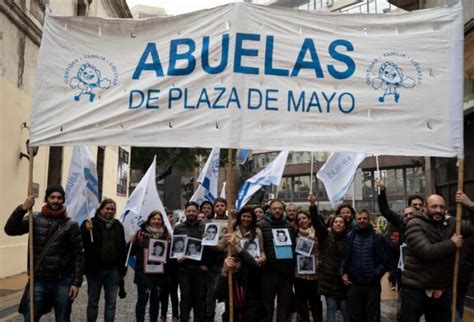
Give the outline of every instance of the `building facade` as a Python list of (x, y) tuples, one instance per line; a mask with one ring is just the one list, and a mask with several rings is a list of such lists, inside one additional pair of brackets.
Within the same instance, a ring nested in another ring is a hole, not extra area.
[[(27, 153), (25, 143), (28, 139), (28, 127), (30, 120), (32, 94), (34, 86), (38, 53), (42, 35), (42, 26), (47, 5), (53, 15), (75, 16), (73, 15), (121, 18), (132, 18), (125, 0), (1, 0), (0, 5), (0, 45), (1, 51), (0, 62), (2, 76), (0, 80), (0, 96), (2, 103), (0, 118), (0, 148), (2, 152), (0, 159), (0, 226), (4, 226), (13, 209), (25, 200), (27, 194), (29, 165), (28, 159), (20, 155)], [(120, 211), (127, 201), (128, 181), (129, 147), (89, 147), (97, 161), (100, 198), (109, 197), (117, 201), (117, 207)], [(40, 210), (44, 199), (44, 191), (49, 184), (58, 183), (65, 185), (68, 174), (72, 151), (72, 147), (40, 147), (34, 159), (33, 182), (33, 190), (37, 197), (34, 211)], [(0, 278), (14, 275), (26, 271), (27, 247), (27, 236), (9, 237), (0, 229)]]

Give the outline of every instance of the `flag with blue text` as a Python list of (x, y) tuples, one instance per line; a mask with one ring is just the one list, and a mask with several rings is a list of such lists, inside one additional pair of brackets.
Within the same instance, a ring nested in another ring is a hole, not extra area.
[(204, 167), (199, 176), (198, 181), (199, 186), (193, 195), (190, 200), (198, 203), (199, 204), (206, 200), (207, 200), (213, 203), (217, 197), (218, 182), (219, 166), (219, 160), (220, 148), (213, 148), (208, 158)]
[(99, 205), (98, 194), (98, 179), (96, 166), (88, 147), (84, 146), (74, 146), (69, 171), (66, 187), (65, 205), (67, 209), (68, 216), (75, 220), (80, 224), (85, 220), (93, 216)]
[(335, 153), (332, 153), (318, 172), (316, 177), (322, 181), (326, 189), (327, 194), (332, 206), (335, 207), (337, 203), (341, 201), (351, 185), (359, 165), (365, 159), (366, 155), (361, 153), (345, 152), (339, 152)]
[(238, 211), (249, 201), (253, 194), (257, 191), (263, 186), (274, 185), (278, 186), (280, 182), (284, 169), (288, 155), (288, 151), (282, 151), (276, 158), (261, 171), (250, 179), (246, 180), (239, 190), (238, 197), (236, 203), (236, 207)]

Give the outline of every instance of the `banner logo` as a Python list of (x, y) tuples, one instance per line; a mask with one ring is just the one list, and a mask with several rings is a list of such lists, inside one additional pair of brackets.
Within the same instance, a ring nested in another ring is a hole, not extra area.
[(412, 89), (417, 86), (421, 85), (423, 77), (421, 67), (417, 61), (405, 53), (396, 51), (391, 51), (385, 53), (381, 56), (372, 60), (367, 70), (366, 77), (366, 84), (379, 92), (378, 101), (381, 103), (392, 101), (396, 103), (399, 103), (401, 96), (400, 89)]
[(116, 66), (106, 58), (104, 56), (93, 54), (87, 54), (80, 58), (75, 60), (69, 64), (65, 70), (64, 79), (64, 83), (76, 91), (73, 97), (74, 101), (80, 102), (83, 98), (92, 103), (95, 99), (99, 89), (107, 89), (118, 84), (118, 71)]

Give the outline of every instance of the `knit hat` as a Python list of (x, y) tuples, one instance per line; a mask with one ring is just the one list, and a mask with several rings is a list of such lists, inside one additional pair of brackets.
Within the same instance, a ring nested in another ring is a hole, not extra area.
[(57, 184), (52, 184), (46, 189), (45, 196), (45, 202), (47, 202), (48, 197), (53, 193), (55, 192), (59, 192), (62, 196), (64, 201), (65, 199), (65, 192), (62, 186)]

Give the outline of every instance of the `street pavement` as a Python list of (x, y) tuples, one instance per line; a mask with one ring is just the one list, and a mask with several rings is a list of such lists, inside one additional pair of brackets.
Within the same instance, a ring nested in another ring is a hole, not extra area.
[[(21, 316), (17, 313), (17, 308), (26, 280), (26, 274), (22, 274), (11, 278), (0, 280), (0, 321), (6, 321), (10, 322), (22, 321)], [(126, 287), (127, 297), (124, 299), (117, 298), (116, 321), (121, 322), (123, 321), (130, 322), (135, 320), (136, 287), (133, 281), (133, 271), (129, 271), (126, 280)], [(391, 290), (385, 277), (382, 282), (382, 301), (381, 305), (382, 317), (382, 322), (395, 321), (397, 300), (396, 299), (396, 292)], [(85, 283), (81, 289), (77, 299), (74, 303), (71, 318), (72, 322), (86, 321), (87, 295), (87, 284)], [(217, 305), (216, 316), (216, 321), (220, 321), (220, 317), (224, 309), (223, 303)], [(474, 312), (468, 310), (465, 315), (464, 321), (474, 322)], [(103, 298), (99, 305), (99, 317), (98, 321), (103, 322)], [(51, 313), (41, 319), (41, 321), (54, 321), (54, 313)], [(171, 321), (171, 308), (169, 308), (167, 321)], [(338, 321), (342, 321), (342, 316), (338, 315)], [(294, 315), (292, 321), (296, 321), (296, 316)]]

